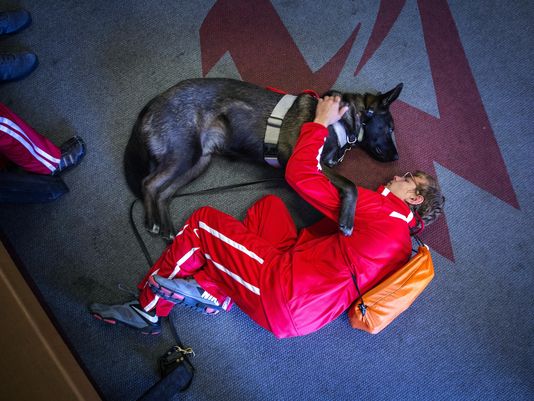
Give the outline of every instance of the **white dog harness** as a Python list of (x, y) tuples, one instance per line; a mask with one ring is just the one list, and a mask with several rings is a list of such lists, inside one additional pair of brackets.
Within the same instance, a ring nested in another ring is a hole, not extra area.
[(278, 158), (278, 143), (280, 132), (280, 128), (287, 112), (297, 98), (297, 96), (287, 94), (282, 97), (273, 110), (267, 121), (266, 130), (264, 140), (264, 145), (263, 149), (264, 153), (264, 160), (270, 165), (277, 168), (281, 167)]

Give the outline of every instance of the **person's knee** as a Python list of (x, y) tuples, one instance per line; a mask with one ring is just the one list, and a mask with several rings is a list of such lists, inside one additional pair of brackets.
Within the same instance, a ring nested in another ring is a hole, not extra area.
[(217, 215), (221, 213), (220, 211), (210, 206), (203, 206), (199, 208), (191, 215), (190, 221), (191, 220), (196, 221), (205, 220), (209, 219), (212, 216)]
[(210, 206), (203, 206), (199, 208), (198, 208), (195, 213), (202, 214), (210, 213), (216, 210), (216, 209)]
[(269, 205), (280, 207), (280, 206), (285, 207), (285, 205), (281, 198), (275, 195), (271, 194), (269, 194), (260, 199), (260, 202), (262, 202)]

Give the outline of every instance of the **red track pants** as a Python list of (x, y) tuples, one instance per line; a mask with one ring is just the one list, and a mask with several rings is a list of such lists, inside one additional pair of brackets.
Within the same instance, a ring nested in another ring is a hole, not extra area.
[(47, 175), (52, 173), (58, 166), (61, 153), (60, 149), (49, 140), (41, 135), (10, 110), (8, 107), (0, 102), (0, 167), (4, 166), (7, 159), (21, 167), (28, 172)]
[(227, 297), (231, 297), (242, 310), (262, 326), (270, 329), (260, 298), (260, 279), (263, 269), (269, 269), (269, 264), (295, 244), (297, 237), (297, 231), (293, 221), (284, 203), (277, 196), (269, 195), (259, 200), (249, 209), (243, 222), (211, 207), (203, 207), (194, 212), (172, 243), (165, 251), (138, 286), (140, 290), (140, 304), (148, 311), (155, 307), (158, 316), (167, 316), (175, 305), (154, 295), (146, 283), (151, 274), (155, 274), (168, 278), (193, 276), (203, 288), (218, 299), (221, 304)]

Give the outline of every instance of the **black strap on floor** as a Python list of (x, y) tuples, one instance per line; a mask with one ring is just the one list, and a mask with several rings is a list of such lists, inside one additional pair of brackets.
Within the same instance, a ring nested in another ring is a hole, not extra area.
[[(249, 182), (232, 184), (186, 193), (182, 193), (174, 195), (173, 198), (196, 195), (200, 195), (212, 193), (217, 193), (222, 191), (254, 185), (265, 183), (280, 182), (285, 182), (284, 178), (279, 177), (275, 178), (268, 178)], [(129, 214), (131, 227), (149, 266), (152, 267), (154, 263), (146, 246), (135, 224), (133, 217), (133, 209), (138, 200), (138, 198), (131, 203)]]

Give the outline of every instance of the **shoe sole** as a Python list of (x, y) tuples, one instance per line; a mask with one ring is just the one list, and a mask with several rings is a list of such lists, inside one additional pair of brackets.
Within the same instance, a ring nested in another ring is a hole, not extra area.
[(161, 328), (150, 328), (150, 325), (147, 330), (140, 328), (136, 328), (115, 319), (106, 318), (94, 312), (92, 314), (95, 318), (108, 324), (114, 325), (118, 323), (123, 326), (124, 326), (140, 331), (142, 334), (147, 335), (157, 335), (161, 334)]
[(151, 275), (148, 281), (148, 283), (151, 290), (155, 294), (161, 298), (170, 302), (188, 307), (194, 310), (206, 315), (211, 316), (215, 315), (219, 313), (221, 309), (218, 309), (211, 305), (209, 305), (190, 297), (187, 297), (183, 295), (170, 290), (167, 288), (162, 286), (155, 281)]

